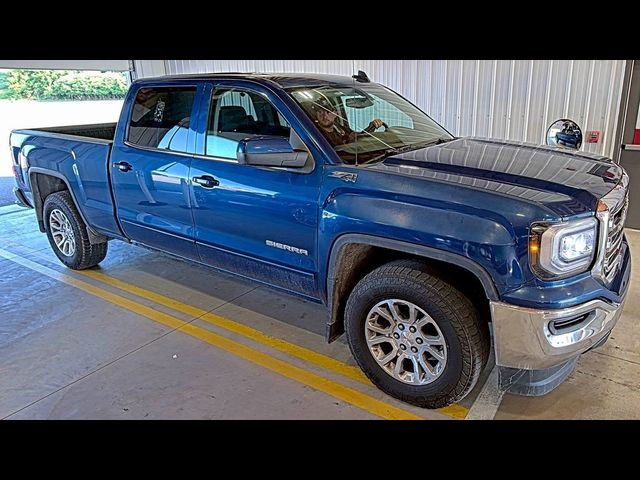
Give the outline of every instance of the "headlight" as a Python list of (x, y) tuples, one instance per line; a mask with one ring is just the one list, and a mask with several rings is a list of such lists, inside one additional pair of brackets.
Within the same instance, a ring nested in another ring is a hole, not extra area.
[(543, 279), (553, 279), (562, 278), (586, 271), (592, 263), (596, 249), (597, 237), (597, 219), (593, 218), (559, 224), (532, 224), (529, 242), (529, 253), (530, 263), (534, 272)]

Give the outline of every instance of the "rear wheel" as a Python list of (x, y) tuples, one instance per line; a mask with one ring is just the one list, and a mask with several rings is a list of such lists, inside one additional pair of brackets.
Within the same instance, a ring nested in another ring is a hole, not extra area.
[(462, 399), (475, 385), (488, 359), (490, 344), (487, 324), (480, 319), (477, 311), (469, 299), (454, 287), (440, 279), (423, 263), (413, 260), (402, 260), (389, 263), (371, 272), (358, 283), (348, 299), (345, 311), (345, 328), (349, 345), (357, 362), (373, 383), (387, 393), (409, 403), (428, 408), (440, 408)]
[(44, 202), (43, 214), (46, 232), (50, 245), (57, 256), (67, 267), (78, 270), (85, 269), (99, 264), (105, 257), (107, 253), (107, 242), (91, 245), (86, 225), (79, 214), (68, 191), (63, 191), (49, 195)]

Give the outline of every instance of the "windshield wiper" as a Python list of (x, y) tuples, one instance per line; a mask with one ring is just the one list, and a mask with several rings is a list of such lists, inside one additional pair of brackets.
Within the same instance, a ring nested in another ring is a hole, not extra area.
[(391, 148), (387, 149), (382, 153), (367, 160), (363, 162), (359, 162), (359, 165), (361, 165), (375, 162), (376, 161), (385, 158), (390, 155), (395, 154), (400, 152), (400, 150), (396, 148)]
[(436, 145), (447, 142), (452, 140), (445, 138), (437, 138), (437, 139), (405, 145), (405, 146), (397, 148), (395, 153), (399, 153), (414, 150), (428, 146), (432, 145)]

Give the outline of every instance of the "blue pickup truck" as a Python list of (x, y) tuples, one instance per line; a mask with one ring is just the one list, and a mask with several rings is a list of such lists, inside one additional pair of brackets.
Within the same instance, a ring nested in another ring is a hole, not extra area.
[(209, 74), (138, 80), (130, 86), (118, 123), (12, 131), (9, 139), (20, 204), (34, 208), (38, 223), (61, 262), (73, 269), (89, 269), (104, 260), (111, 239), (134, 243), (258, 281), (327, 306), (326, 338), (332, 342), (344, 332), (355, 360), (374, 384), (394, 397), (419, 406), (437, 408), (459, 401), (473, 388), (488, 361), (492, 342), (503, 390), (535, 396), (554, 389), (572, 370), (579, 355), (604, 343), (621, 314), (630, 276), (630, 255), (623, 229), (628, 202), (628, 177), (621, 167), (606, 158), (554, 147), (479, 138), (457, 138), (400, 95), (360, 74), (349, 77), (297, 74)]

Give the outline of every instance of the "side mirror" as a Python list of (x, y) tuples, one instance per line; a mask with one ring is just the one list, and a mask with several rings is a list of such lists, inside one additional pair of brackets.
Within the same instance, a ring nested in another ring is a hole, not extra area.
[(237, 159), (239, 164), (259, 166), (286, 167), (300, 168), (305, 166), (309, 155), (306, 151), (295, 151), (287, 138), (279, 136), (257, 136), (250, 138), (245, 138), (239, 142), (237, 152)]

